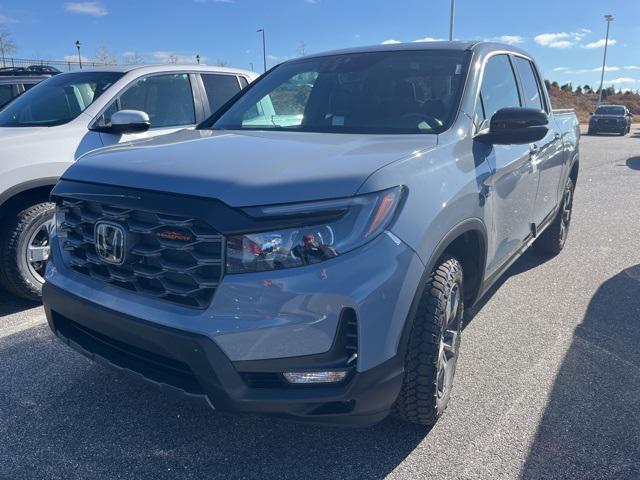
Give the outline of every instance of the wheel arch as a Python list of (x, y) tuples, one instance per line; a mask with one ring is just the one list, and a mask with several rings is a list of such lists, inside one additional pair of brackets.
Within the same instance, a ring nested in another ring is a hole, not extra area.
[(40, 179), (30, 180), (13, 186), (0, 194), (0, 218), (5, 216), (6, 213), (16, 206), (21, 205), (28, 201), (41, 202), (48, 201), (50, 193), (53, 188), (58, 181), (58, 177), (50, 177)]
[(485, 275), (487, 251), (487, 231), (484, 222), (478, 218), (469, 218), (455, 225), (437, 244), (430, 256), (412, 302), (400, 340), (398, 352), (404, 356), (416, 313), (430, 275), (444, 254), (452, 254), (462, 263), (464, 279), (471, 275), (472, 280), (470, 289), (465, 288), (465, 301), (469, 306), (477, 302)]

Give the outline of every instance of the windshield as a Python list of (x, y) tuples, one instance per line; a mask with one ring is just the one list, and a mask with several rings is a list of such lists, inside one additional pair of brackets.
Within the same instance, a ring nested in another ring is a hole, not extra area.
[(597, 108), (597, 109), (594, 114), (603, 115), (624, 115), (625, 112), (624, 107), (618, 106), (602, 106)]
[(236, 130), (280, 130), (309, 132), (398, 134), (403, 133), (438, 133), (445, 130), (454, 117), (463, 84), (467, 53), (460, 51), (417, 50), (348, 54), (304, 59), (283, 64), (261, 79), (210, 125), (213, 129)]
[(116, 81), (124, 74), (116, 72), (86, 72), (59, 75), (44, 81), (36, 88), (31, 89), (16, 99), (0, 112), (0, 127), (52, 126), (65, 124), (74, 119), (89, 106)]

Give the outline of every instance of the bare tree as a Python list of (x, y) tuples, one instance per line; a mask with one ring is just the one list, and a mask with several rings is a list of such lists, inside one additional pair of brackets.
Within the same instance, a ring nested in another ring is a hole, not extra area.
[(299, 56), (305, 56), (306, 54), (306, 43), (302, 40), (301, 40), (298, 45), (297, 52)]
[(16, 49), (15, 43), (12, 38), (11, 32), (5, 29), (0, 29), (0, 54), (2, 58), (2, 64), (4, 68), (6, 65), (6, 56), (11, 55), (15, 53)]
[(144, 63), (144, 59), (138, 52), (134, 51), (135, 52), (129, 52), (123, 56), (123, 62), (126, 64), (140, 64)]
[(101, 43), (94, 57), (95, 62), (102, 64), (108, 65), (112, 65), (117, 63), (115, 56), (111, 53), (105, 43)]
[(226, 60), (220, 59), (219, 58), (216, 62), (216, 66), (225, 67), (229, 65), (229, 64)]

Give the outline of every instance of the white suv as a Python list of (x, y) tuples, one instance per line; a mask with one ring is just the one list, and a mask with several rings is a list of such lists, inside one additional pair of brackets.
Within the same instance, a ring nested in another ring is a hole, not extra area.
[(0, 113), (0, 217), (2, 224), (0, 251), (0, 283), (10, 292), (31, 299), (38, 299), (41, 294), (44, 270), (49, 253), (49, 232), (53, 216), (53, 205), (48, 202), (50, 190), (68, 166), (87, 152), (101, 147), (164, 134), (193, 127), (208, 117), (257, 77), (254, 72), (218, 67), (165, 65), (161, 66), (128, 65), (60, 74), (43, 82), (9, 104)]

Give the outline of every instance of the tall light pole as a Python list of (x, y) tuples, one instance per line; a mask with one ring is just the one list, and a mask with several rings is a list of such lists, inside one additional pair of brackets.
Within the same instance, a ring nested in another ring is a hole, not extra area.
[(265, 32), (264, 28), (257, 29), (257, 33), (262, 33), (263, 54), (263, 62), (264, 70), (266, 73), (267, 68), (266, 57), (266, 47), (265, 36)]
[(454, 31), (455, 11), (455, 0), (451, 0), (450, 20), (449, 41), (453, 41)]
[(79, 68), (82, 69), (82, 61), (80, 49), (81, 48), (81, 44), (79, 40), (78, 39), (75, 43), (78, 53), (78, 56)]
[(253, 62), (249, 62), (250, 64), (251, 71), (255, 71), (254, 69), (254, 65)]
[(603, 63), (601, 74), (601, 79), (599, 91), (598, 106), (600, 106), (602, 102), (604, 77), (606, 65), (607, 52), (610, 28), (610, 24), (615, 18), (611, 15), (605, 15), (605, 19), (607, 23), (605, 42), (604, 54)]
[(196, 57), (197, 64), (200, 65), (200, 62), (201, 58), (199, 54), (197, 54)]

